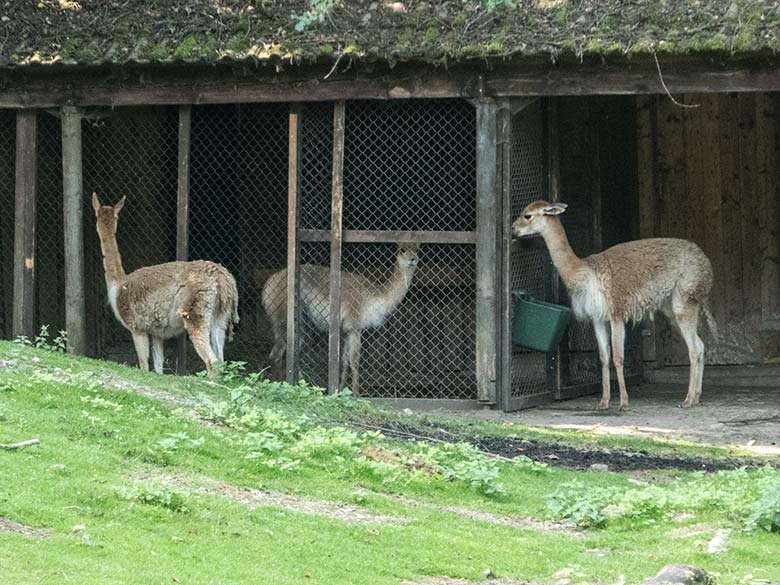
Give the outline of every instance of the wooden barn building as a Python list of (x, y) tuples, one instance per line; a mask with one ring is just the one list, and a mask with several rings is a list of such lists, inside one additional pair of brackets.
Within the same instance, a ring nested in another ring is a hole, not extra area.
[[(107, 305), (100, 250), (89, 197), (94, 190), (107, 203), (128, 196), (119, 223), (119, 245), (126, 270), (177, 259), (211, 259), (227, 265), (239, 282), (241, 324), (226, 356), (256, 370), (267, 366), (273, 338), (260, 293), (271, 275), (289, 266), (291, 285), (300, 264), (316, 264), (360, 275), (379, 289), (392, 274), (398, 242), (420, 243), (419, 264), (403, 300), (382, 327), (364, 331), (360, 367), (363, 396), (515, 408), (595, 391), (601, 374), (590, 325), (573, 325), (556, 353), (537, 353), (511, 344), (512, 290), (566, 304), (566, 296), (541, 242), (512, 242), (509, 225), (527, 203), (540, 198), (569, 203), (563, 222), (575, 252), (582, 256), (637, 237), (673, 236), (695, 240), (712, 260), (716, 276), (712, 304), (721, 334), (717, 341), (705, 336), (708, 365), (778, 364), (780, 355), (780, 5), (776, 2), (569, 0), (304, 1), (260, 0), (43, 0), (5, 4), (0, 21), (0, 327), (2, 337), (33, 336), (42, 325), (67, 330), (70, 351), (134, 363), (131, 335), (118, 324)], [(323, 324), (300, 309), (299, 286), (282, 290), (288, 301), (287, 376), (334, 388), (342, 342), (337, 318)], [(662, 318), (631, 329), (627, 365), (634, 381), (645, 369), (687, 364), (687, 351)], [(182, 342), (169, 348), (168, 367), (181, 372), (199, 365)], [(330, 308), (338, 307), (343, 278), (330, 278)]]

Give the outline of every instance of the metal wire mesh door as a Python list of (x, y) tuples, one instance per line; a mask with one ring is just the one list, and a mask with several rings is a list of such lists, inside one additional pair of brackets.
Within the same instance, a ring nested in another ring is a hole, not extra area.
[[(476, 399), (475, 358), (475, 297), (473, 232), (475, 225), (475, 175), (476, 153), (474, 108), (461, 100), (424, 100), (397, 102), (351, 102), (346, 104), (343, 176), (343, 238), (341, 280), (342, 371), (358, 359), (359, 390), (364, 397)], [(309, 381), (323, 386), (327, 379), (329, 307), (328, 303), (329, 249), (327, 239), (331, 216), (332, 107), (306, 106), (302, 129), (299, 227), (304, 240), (300, 249), (301, 277), (300, 372)], [(419, 249), (401, 244), (418, 241)], [(345, 382), (352, 387), (351, 367)]]
[[(509, 169), (509, 211), (510, 221), (519, 216), (526, 205), (544, 196), (548, 190), (543, 111), (541, 102), (537, 100), (524, 108), (512, 117), (511, 122)], [(503, 401), (505, 409), (512, 410), (529, 406), (551, 399), (553, 390), (548, 381), (548, 354), (513, 345), (510, 353), (508, 384), (503, 388), (510, 393)], [(523, 291), (540, 300), (552, 301), (550, 257), (542, 240), (538, 238), (531, 240), (522, 240), (512, 244), (509, 261), (509, 273), (505, 284), (511, 292)], [(510, 297), (509, 322), (504, 325), (511, 328), (512, 320), (512, 297)]]
[(13, 293), (14, 225), (15, 201), (15, 165), (16, 131), (15, 112), (11, 110), (0, 110), (0, 251), (0, 336), (6, 339), (12, 336)]

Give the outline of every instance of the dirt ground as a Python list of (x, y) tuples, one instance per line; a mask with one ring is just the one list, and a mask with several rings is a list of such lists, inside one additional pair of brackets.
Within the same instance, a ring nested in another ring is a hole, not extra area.
[(468, 412), (466, 416), (496, 421), (503, 421), (549, 428), (586, 431), (591, 433), (646, 437), (661, 439), (680, 440), (717, 445), (733, 445), (763, 454), (780, 455), (780, 388), (707, 387), (705, 382), (702, 397), (702, 405), (689, 409), (676, 408), (686, 393), (686, 386), (675, 384), (643, 384), (629, 389), (631, 411), (617, 412), (617, 392), (613, 389), (612, 408), (608, 411), (594, 411), (599, 396), (555, 402), (544, 406), (512, 413), (496, 411), (484, 411)]

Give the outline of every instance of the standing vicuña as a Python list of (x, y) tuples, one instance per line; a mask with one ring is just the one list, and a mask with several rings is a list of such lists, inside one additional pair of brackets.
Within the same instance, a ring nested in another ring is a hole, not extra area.
[(625, 322), (638, 322), (646, 315), (662, 310), (679, 331), (688, 347), (690, 362), (689, 392), (680, 407), (689, 407), (699, 402), (702, 388), (704, 346), (697, 332), (700, 312), (704, 313), (711, 331), (715, 335), (715, 323), (706, 303), (713, 284), (713, 273), (710, 260), (696, 244), (686, 240), (667, 238), (644, 239), (620, 244), (581, 260), (573, 253), (558, 215), (566, 210), (567, 204), (536, 201), (527, 206), (511, 227), (514, 237), (539, 234), (544, 238), (555, 266), (568, 289), (575, 315), (582, 320), (590, 319), (593, 323), (602, 367), (602, 397), (598, 409), (609, 409), (610, 392), (608, 322), (611, 328), (611, 340), (620, 393), (620, 410), (628, 410), (628, 399), (623, 372)]
[[(359, 395), (359, 377), (358, 372), (361, 344), (361, 334), (363, 329), (380, 327), (401, 302), (408, 292), (418, 261), (418, 244), (400, 244), (398, 250), (395, 267), (389, 279), (382, 283), (375, 282), (361, 275), (342, 271), (341, 318), (341, 327), (346, 336), (342, 352), (341, 388), (345, 386), (347, 367), (350, 366), (352, 378), (350, 389), (355, 395)], [(305, 264), (300, 266), (300, 295), (302, 309), (320, 331), (327, 332), (329, 328), (329, 267)], [(278, 370), (286, 351), (287, 270), (283, 269), (270, 276), (263, 287), (262, 296), (263, 306), (271, 321), (274, 337), (274, 344), (269, 358)]]
[(132, 335), (140, 368), (148, 371), (150, 340), (155, 372), (163, 372), (163, 341), (186, 331), (210, 374), (214, 364), (223, 360), (225, 337), (232, 341), (233, 327), (240, 320), (237, 313), (238, 295), (235, 279), (225, 267), (210, 261), (172, 262), (141, 268), (127, 275), (124, 271), (116, 239), (118, 215), (125, 202), (125, 196), (113, 207), (100, 204), (97, 195), (93, 192), (92, 201), (97, 221), (97, 229), (100, 240), (109, 302), (117, 319)]

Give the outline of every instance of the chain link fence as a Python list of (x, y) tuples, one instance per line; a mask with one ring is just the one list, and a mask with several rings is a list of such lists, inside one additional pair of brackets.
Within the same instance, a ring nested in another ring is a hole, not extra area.
[(13, 286), (14, 226), (15, 200), (15, 165), (16, 131), (15, 110), (0, 110), (0, 266), (0, 335), (6, 339), (12, 336)]

